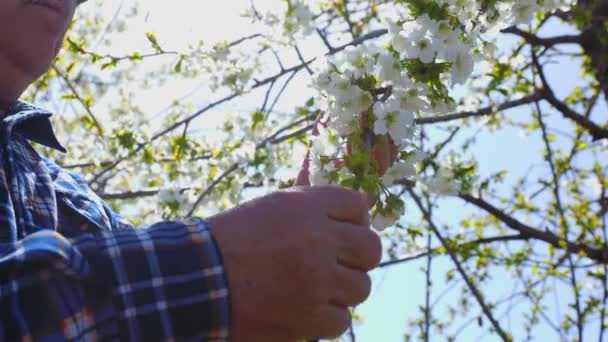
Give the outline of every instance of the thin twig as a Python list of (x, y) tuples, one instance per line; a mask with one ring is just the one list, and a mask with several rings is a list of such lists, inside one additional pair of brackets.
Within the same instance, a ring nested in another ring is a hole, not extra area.
[[(149, 140), (139, 145), (130, 153), (126, 156), (119, 159), (106, 168), (97, 173), (89, 182), (91, 184), (99, 183), (99, 180), (106, 174), (111, 171), (123, 162), (142, 150), (146, 146), (151, 142), (173, 131), (183, 125), (197, 118), (204, 113), (213, 108), (219, 105), (229, 101), (241, 95), (241, 92), (235, 92), (211, 103), (183, 119), (178, 121), (166, 128), (153, 135)], [(286, 69), (275, 75), (255, 82), (249, 89), (252, 90), (267, 84), (288, 73), (298, 71), (304, 68), (316, 60), (316, 57), (297, 65)], [(335, 49), (331, 52), (325, 55), (333, 54), (342, 50), (349, 46), (353, 46), (358, 45), (368, 40), (377, 38), (387, 33), (387, 29), (382, 29), (373, 31)]]
[[(519, 234), (514, 235), (498, 236), (494, 237), (484, 238), (464, 242), (458, 245), (456, 249), (458, 249), (470, 246), (476, 246), (484, 244), (488, 244), (498, 242), (520, 241), (529, 239)], [(380, 263), (379, 268), (383, 268), (409, 262), (420, 259), (424, 257), (428, 257), (430, 255), (439, 254), (443, 247), (435, 247), (416, 254), (401, 258), (387, 261)]]
[(576, 112), (563, 102), (558, 99), (549, 84), (543, 68), (538, 59), (536, 53), (532, 53), (532, 59), (542, 83), (543, 89), (543, 98), (555, 108), (561, 112), (563, 116), (573, 121), (577, 124), (586, 129), (595, 141), (602, 139), (608, 139), (608, 129), (603, 128), (584, 116)]
[(604, 263), (608, 262), (608, 249), (602, 248), (600, 249), (592, 247), (583, 243), (569, 241), (565, 238), (561, 238), (549, 231), (534, 228), (518, 220), (502, 211), (480, 197), (475, 197), (471, 195), (462, 193), (457, 196), (466, 202), (470, 203), (487, 212), (505, 224), (510, 228), (531, 239), (539, 240), (550, 244), (556, 248), (563, 249), (568, 253), (573, 254), (584, 253), (587, 257), (600, 263)]
[[(560, 194), (560, 187), (559, 180), (561, 176), (557, 174), (554, 160), (553, 151), (547, 133), (546, 125), (542, 117), (543, 114), (537, 101), (535, 105), (537, 112), (537, 119), (541, 128), (542, 138), (545, 145), (546, 153), (546, 160), (549, 165), (551, 171), (553, 188), (552, 188), (556, 202), (556, 206), (560, 217), (560, 225), (564, 231), (564, 235), (567, 239), (569, 232), (568, 225)], [(573, 266), (573, 262), (571, 254), (567, 253), (568, 262), (570, 267), (570, 279), (572, 288), (573, 288), (575, 300), (575, 309), (577, 316), (578, 341), (583, 342), (583, 320), (584, 318), (581, 311), (580, 294), (577, 283), (576, 272)]]
[(462, 278), (482, 309), (483, 313), (488, 319), (490, 321), (496, 332), (504, 342), (508, 342), (512, 341), (512, 337), (503, 330), (498, 322), (494, 317), (489, 307), (485, 302), (481, 293), (467, 274), (458, 258), (445, 238), (443, 237), (428, 211), (424, 206), (419, 196), (413, 191), (410, 188), (408, 191), (410, 195), (414, 200), (434, 234), (444, 247), (455, 265)]
[[(432, 270), (431, 271), (432, 263), (432, 254), (428, 253), (427, 259), (425, 273), (426, 282), (424, 316), (424, 341), (429, 342), (430, 340), (431, 311), (430, 301), (432, 284), (431, 280)], [(431, 250), (432, 236), (430, 231), (427, 234), (427, 249)]]
[(66, 84), (71, 91), (74, 96), (83, 107), (93, 122), (98, 132), (99, 136), (103, 136), (104, 132), (103, 128), (101, 124), (93, 113), (91, 109), (88, 104), (86, 104), (84, 100), (76, 89), (75, 87), (65, 74), (60, 71), (54, 64), (52, 68), (61, 79), (63, 79)]
[(467, 111), (437, 116), (420, 118), (416, 119), (416, 124), (422, 125), (463, 119), (467, 118), (484, 116), (488, 115), (527, 104), (533, 103), (533, 102), (543, 98), (543, 93), (539, 91), (519, 99), (505, 102), (496, 106), (492, 106), (481, 108), (475, 111)]
[(514, 34), (524, 39), (528, 43), (532, 45), (537, 45), (542, 46), (546, 48), (552, 47), (558, 44), (581, 44), (583, 41), (583, 36), (579, 34), (575, 35), (566, 35), (544, 38), (539, 37), (533, 33), (522, 30), (514, 26), (501, 30), (502, 33)]

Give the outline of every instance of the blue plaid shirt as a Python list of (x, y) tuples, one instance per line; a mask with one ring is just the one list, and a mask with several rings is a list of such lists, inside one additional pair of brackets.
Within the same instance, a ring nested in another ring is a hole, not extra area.
[(42, 157), (34, 150), (29, 141), (64, 151), (54, 135), (49, 119), (50, 113), (23, 102), (17, 102), (0, 123), (0, 341), (53, 341), (66, 340), (89, 341), (174, 341), (178, 340), (211, 341), (228, 340), (229, 302), (227, 286), (220, 255), (205, 221), (195, 218), (179, 221), (158, 223), (144, 229), (135, 229), (115, 213), (89, 188), (84, 180)]

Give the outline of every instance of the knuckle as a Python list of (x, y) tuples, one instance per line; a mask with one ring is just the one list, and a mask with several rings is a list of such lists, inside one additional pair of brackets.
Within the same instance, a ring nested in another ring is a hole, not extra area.
[(323, 338), (328, 339), (333, 339), (338, 338), (342, 334), (349, 328), (352, 318), (349, 310), (345, 308), (341, 308), (328, 326), (324, 334)]
[(367, 197), (364, 193), (354, 190), (350, 189), (344, 189), (346, 192), (347, 196), (349, 196), (352, 200), (355, 203), (363, 209), (367, 210), (368, 206), (368, 202)]
[(328, 297), (322, 286), (321, 287), (319, 283), (314, 284), (316, 285), (312, 285), (308, 294), (308, 299), (310, 303), (313, 307), (317, 307), (322, 306), (326, 304), (328, 300)]
[(372, 269), (378, 266), (381, 260), (382, 256), (382, 244), (380, 236), (371, 230), (367, 230), (367, 235), (368, 235), (366, 239), (367, 243), (365, 254), (366, 258), (365, 262), (368, 269)]
[(300, 197), (298, 191), (293, 191), (285, 190), (283, 191), (279, 191), (275, 192), (271, 195), (273, 200), (274, 204), (280, 207), (288, 207), (292, 205), (294, 201), (298, 201), (299, 197)]
[(316, 255), (325, 255), (332, 252), (328, 249), (331, 248), (331, 242), (328, 236), (320, 228), (318, 224), (312, 222), (307, 225), (309, 229), (305, 229), (301, 238), (301, 244), (303, 248), (304, 257), (309, 258), (311, 257), (311, 251), (315, 251), (319, 254)]
[(314, 272), (311, 278), (311, 283), (308, 289), (308, 298), (310, 302), (316, 305), (323, 304), (326, 302), (327, 298), (326, 292), (324, 289), (322, 278), (319, 272)]
[(310, 194), (302, 191), (290, 190), (284, 190), (282, 191), (277, 191), (271, 195), (271, 201), (270, 205), (273, 211), (273, 215), (288, 218), (291, 223), (300, 224), (306, 223), (317, 218), (320, 211), (318, 201)]
[(307, 301), (314, 306), (321, 306), (326, 304), (329, 300), (328, 289), (328, 278), (322, 267), (315, 267), (315, 265), (309, 265), (303, 268), (302, 276), (300, 280), (308, 285), (306, 287), (307, 291), (303, 295), (307, 297)]
[(335, 195), (335, 200), (341, 200), (348, 199), (352, 200), (356, 203), (360, 203), (363, 207), (367, 208), (367, 199), (365, 194), (356, 190), (345, 188), (340, 186), (332, 185), (328, 185), (320, 188), (322, 191), (326, 191), (330, 194)]
[(355, 303), (352, 304), (358, 304), (364, 302), (369, 296), (371, 292), (372, 284), (371, 277), (366, 273), (361, 273), (361, 277), (357, 283), (357, 291), (354, 299)]

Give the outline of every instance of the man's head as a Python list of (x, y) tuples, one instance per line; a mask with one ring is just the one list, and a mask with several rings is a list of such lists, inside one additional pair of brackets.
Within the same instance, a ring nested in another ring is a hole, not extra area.
[(0, 0), (0, 72), (4, 80), (0, 80), (0, 103), (7, 103), (16, 99), (25, 89), (28, 85), (47, 71), (56, 55), (62, 43), (63, 37), (73, 17), (75, 9), (82, 0)]

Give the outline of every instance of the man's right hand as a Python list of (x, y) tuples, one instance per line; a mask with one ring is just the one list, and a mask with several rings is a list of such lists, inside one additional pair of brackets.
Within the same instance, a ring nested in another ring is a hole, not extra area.
[(336, 337), (347, 329), (351, 319), (348, 307), (363, 302), (370, 293), (371, 283), (367, 272), (377, 266), (381, 257), (381, 245), (379, 236), (369, 228), (368, 203), (365, 194), (333, 186), (320, 187), (297, 187), (265, 196), (208, 219), (212, 231), (223, 257), (228, 280), (232, 304), (232, 320), (231, 335), (234, 342), (277, 341), (284, 342), (304, 339)]

